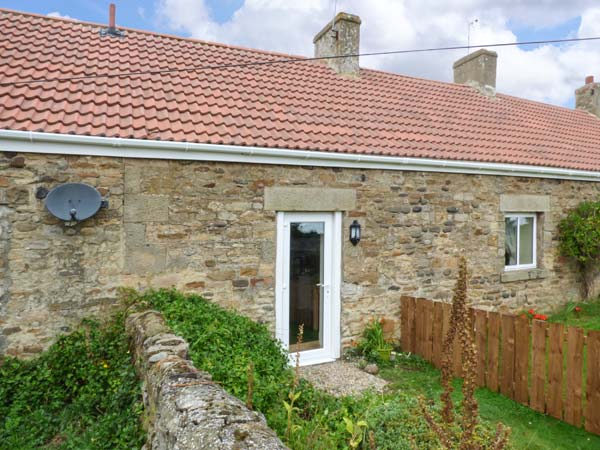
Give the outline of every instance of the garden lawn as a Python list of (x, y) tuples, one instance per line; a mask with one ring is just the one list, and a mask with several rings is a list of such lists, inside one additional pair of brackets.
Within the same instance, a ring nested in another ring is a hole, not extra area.
[[(570, 302), (549, 317), (548, 322), (558, 322), (570, 326), (580, 327), (589, 330), (600, 330), (600, 299), (596, 299), (588, 302)], [(575, 310), (579, 307), (579, 311)]]
[[(478, 389), (476, 393), (482, 419), (493, 424), (501, 422), (512, 429), (510, 441), (512, 448), (522, 450), (593, 450), (600, 449), (600, 437), (586, 432), (555, 419), (538, 413), (503, 396), (485, 389)], [(435, 369), (432, 365), (417, 357), (412, 356), (408, 358), (402, 357), (397, 367), (384, 369), (381, 375), (392, 383), (392, 389), (407, 395), (417, 396), (421, 395), (438, 399), (441, 391), (439, 370)], [(455, 400), (460, 399), (460, 391), (461, 381), (457, 379), (454, 383), (455, 389)]]

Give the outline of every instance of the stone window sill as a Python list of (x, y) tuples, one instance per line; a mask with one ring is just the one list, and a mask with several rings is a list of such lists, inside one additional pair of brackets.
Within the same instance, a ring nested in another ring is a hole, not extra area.
[(501, 276), (501, 280), (503, 283), (521, 281), (547, 278), (548, 274), (547, 270), (539, 268), (535, 268), (533, 269), (529, 269), (509, 271), (503, 272)]

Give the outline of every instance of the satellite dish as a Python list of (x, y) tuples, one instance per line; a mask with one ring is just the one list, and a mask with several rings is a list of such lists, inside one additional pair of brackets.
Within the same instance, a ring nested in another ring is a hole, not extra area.
[(66, 183), (56, 187), (49, 192), (45, 200), (45, 205), (49, 212), (56, 217), (64, 221), (82, 221), (95, 215), (101, 207), (108, 207), (108, 202), (102, 198), (99, 192), (92, 186), (81, 183)]

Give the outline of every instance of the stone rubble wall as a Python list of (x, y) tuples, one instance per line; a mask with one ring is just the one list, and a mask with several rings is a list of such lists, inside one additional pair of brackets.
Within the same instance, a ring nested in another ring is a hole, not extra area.
[[(265, 192), (272, 188), (352, 190), (356, 206), (343, 212), (342, 237), (341, 333), (343, 347), (358, 337), (371, 317), (385, 317), (393, 336), (399, 335), (400, 296), (404, 295), (450, 301), (456, 277), (458, 255), (466, 254), (470, 270), (470, 297), (477, 307), (509, 312), (532, 308), (547, 311), (581, 295), (574, 265), (558, 255), (557, 227), (561, 219), (582, 200), (594, 200), (600, 196), (600, 183), (518, 177), (316, 167), (302, 167), (194, 161), (178, 161), (35, 154), (31, 153), (7, 156), (0, 151), (0, 199), (2, 235), (0, 239), (0, 322), (0, 354), (30, 358), (49, 346), (59, 334), (67, 332), (84, 317), (104, 314), (115, 305), (120, 285), (139, 289), (172, 287), (196, 294), (275, 329), (276, 211), (266, 208)], [(538, 218), (538, 270), (522, 273), (504, 271), (504, 216), (500, 200), (505, 196), (547, 196), (548, 206)], [(52, 216), (36, 196), (37, 188), (51, 189), (64, 182), (82, 182), (95, 186), (110, 203), (93, 217), (70, 228)], [(357, 219), (362, 227), (362, 241), (354, 247), (348, 240), (348, 226)]]
[(238, 399), (227, 393), (217, 384), (212, 381), (208, 373), (198, 370), (188, 358), (188, 343), (172, 333), (161, 314), (153, 310), (131, 314), (127, 319), (126, 326), (132, 345), (137, 371), (144, 384), (144, 400), (147, 417), (148, 438), (145, 446), (146, 450), (225, 450), (229, 449), (244, 450), (275, 450), (287, 448), (267, 425), (262, 414), (250, 410)]

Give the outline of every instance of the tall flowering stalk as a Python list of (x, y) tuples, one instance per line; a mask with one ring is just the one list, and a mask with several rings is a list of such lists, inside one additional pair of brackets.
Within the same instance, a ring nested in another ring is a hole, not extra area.
[[(491, 442), (482, 442), (481, 438), (476, 435), (479, 422), (478, 405), (475, 395), (477, 371), (477, 352), (474, 344), (472, 316), (467, 305), (467, 265), (465, 257), (461, 257), (459, 261), (459, 273), (453, 296), (449, 329), (444, 339), (442, 347), (441, 383), (443, 390), (441, 395), (442, 409), (439, 420), (429, 411), (423, 399), (421, 399), (421, 409), (427, 422), (445, 449), (476, 450), (486, 449), (501, 450), (506, 447), (510, 430), (499, 424), (496, 430), (496, 434)], [(463, 398), (461, 419), (455, 418), (455, 410), (451, 395), (453, 391), (452, 380), (453, 371), (452, 367), (453, 347), (456, 343), (460, 343), (463, 353), (463, 374), (464, 380), (462, 388)]]

